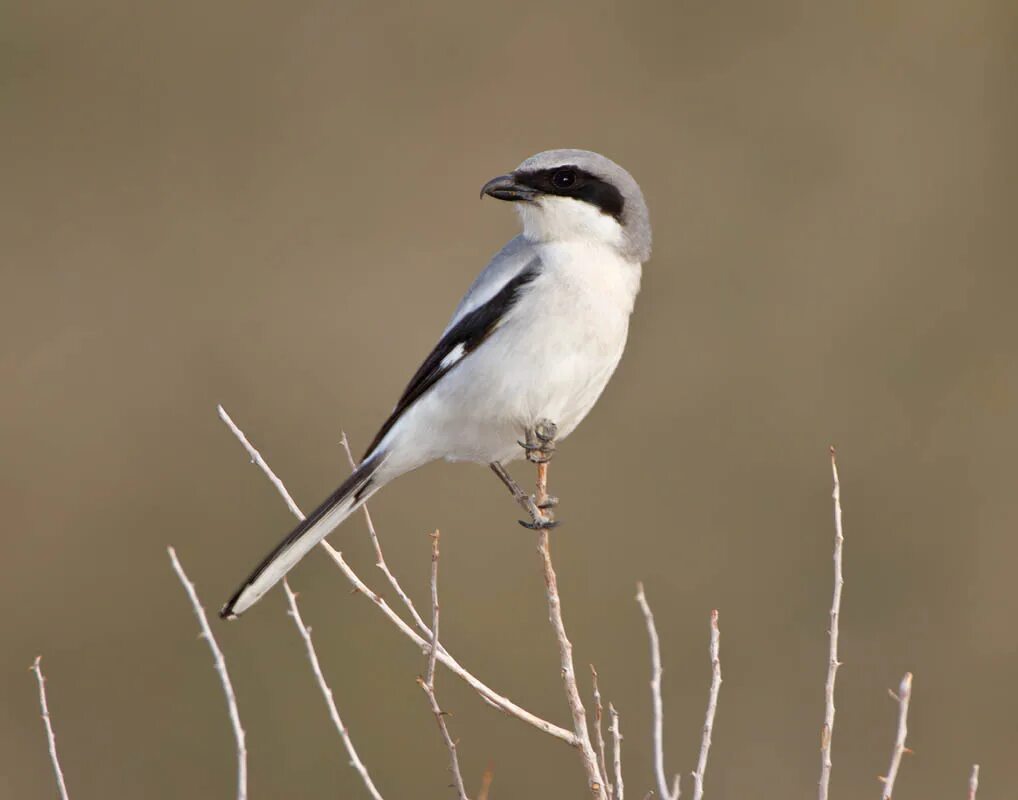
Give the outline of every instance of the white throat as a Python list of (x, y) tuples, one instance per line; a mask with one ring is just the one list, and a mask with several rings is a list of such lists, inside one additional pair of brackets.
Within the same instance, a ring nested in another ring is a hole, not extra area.
[(590, 244), (599, 243), (621, 249), (626, 241), (622, 226), (613, 218), (586, 202), (566, 197), (544, 196), (533, 202), (523, 202), (515, 204), (523, 225), (524, 237), (535, 242), (556, 242), (579, 241)]

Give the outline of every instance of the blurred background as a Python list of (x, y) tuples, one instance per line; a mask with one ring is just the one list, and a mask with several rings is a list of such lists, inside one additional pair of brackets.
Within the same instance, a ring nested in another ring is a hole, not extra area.
[[(565, 524), (553, 537), (565, 614), (585, 692), (590, 661), (622, 717), (626, 786), (638, 798), (651, 788), (649, 658), (633, 587), (644, 580), (664, 640), (667, 769), (693, 770), (709, 683), (708, 612), (720, 608), (724, 679), (706, 785), (709, 797), (812, 796), (817, 782), (832, 573), (829, 444), (838, 444), (847, 538), (833, 794), (875, 797), (892, 749), (896, 708), (885, 690), (915, 672), (910, 745), (895, 797), (963, 797), (971, 763), (983, 764), (982, 797), (1017, 796), (1018, 638), (1015, 627), (1018, 324), (1015, 320), (1015, 87), (1018, 9), (1007, 2), (772, 2), (417, 4), (39, 2), (6, 8), (2, 31), (2, 312), (0, 316), (0, 488), (5, 536), (0, 571), (0, 796), (25, 799), (55, 796), (30, 662), (41, 652), (63, 765), (73, 798), (232, 796), (234, 749), (219, 683), (164, 548), (172, 543), (211, 611), (293, 523), (282, 503), (214, 414), (222, 402), (307, 509), (348, 473), (340, 431), (361, 451), (434, 341), (469, 281), (518, 226), (509, 206), (476, 198), (481, 183), (541, 149), (596, 148), (628, 167), (645, 188), (656, 236), (623, 363), (596, 410), (560, 450), (551, 474)], [(400, 480), (371, 504), (391, 565), (413, 596), (426, 603), (430, 529), (442, 528), (443, 640), (464, 664), (531, 710), (568, 725), (537, 555), (516, 508), (486, 468), (438, 464)], [(316, 552), (291, 575), (346, 723), (385, 797), (450, 797), (446, 755), (417, 684), (425, 660)], [(249, 735), (252, 798), (366, 797), (330, 723), (278, 590), (236, 624), (217, 623)], [(587, 797), (576, 754), (487, 706), (444, 670), (438, 682), (472, 791), (491, 764), (494, 798)], [(381, 589), (360, 516), (331, 539)]]

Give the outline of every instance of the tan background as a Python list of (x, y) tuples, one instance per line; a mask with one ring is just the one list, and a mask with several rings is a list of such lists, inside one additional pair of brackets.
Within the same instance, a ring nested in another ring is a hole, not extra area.
[[(983, 797), (1017, 796), (1018, 642), (1015, 625), (1018, 326), (1015, 322), (1015, 86), (1018, 16), (1012, 3), (944, 2), (589, 4), (402, 4), (388, 8), (311, 2), (27, 3), (5, 10), (2, 36), (2, 314), (0, 318), (0, 497), (3, 503), (0, 795), (16, 799), (54, 796), (29, 662), (43, 652), (60, 749), (74, 799), (229, 797), (234, 787), (233, 748), (219, 686), (163, 548), (172, 542), (212, 609), (291, 524), (284, 507), (215, 417), (215, 403), (225, 403), (307, 508), (324, 496), (347, 471), (337, 443), (343, 427), (362, 448), (437, 335), (467, 282), (516, 227), (509, 207), (476, 197), (481, 182), (545, 147), (594, 147), (623, 162), (644, 185), (657, 233), (624, 364), (597, 409), (563, 449), (552, 473), (567, 524), (555, 538), (565, 609), (581, 673), (595, 660), (605, 694), (622, 710), (629, 791), (638, 798), (650, 787), (648, 661), (633, 585), (644, 579), (664, 636), (669, 768), (692, 770), (706, 696), (708, 609), (721, 608), (725, 677), (707, 786), (712, 798), (810, 797), (815, 790), (831, 577), (829, 442), (839, 443), (848, 540), (834, 796), (876, 796), (891, 748), (895, 707), (885, 694), (907, 668), (916, 674), (911, 745), (896, 797), (961, 798), (972, 761), (984, 764)], [(532, 539), (515, 525), (518, 512), (485, 468), (437, 465), (401, 480), (373, 504), (392, 564), (416, 597), (425, 597), (429, 528), (443, 528), (444, 639), (462, 660), (519, 701), (565, 724), (567, 717)], [(343, 713), (386, 798), (449, 797), (444, 752), (414, 679), (424, 662), (316, 553), (293, 574)], [(219, 624), (249, 734), (252, 798), (364, 797), (329, 724), (279, 592), (235, 625)], [(493, 798), (585, 797), (575, 754), (493, 711), (444, 672), (439, 681), (471, 785), (494, 764)], [(360, 519), (332, 539), (375, 580)]]

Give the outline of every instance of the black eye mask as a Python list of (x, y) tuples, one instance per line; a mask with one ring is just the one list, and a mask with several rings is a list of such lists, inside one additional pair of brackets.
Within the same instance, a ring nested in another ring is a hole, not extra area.
[(544, 194), (568, 197), (587, 202), (595, 206), (603, 213), (621, 222), (624, 205), (624, 199), (618, 189), (594, 175), (572, 166), (564, 166), (553, 169), (513, 173), (517, 182)]

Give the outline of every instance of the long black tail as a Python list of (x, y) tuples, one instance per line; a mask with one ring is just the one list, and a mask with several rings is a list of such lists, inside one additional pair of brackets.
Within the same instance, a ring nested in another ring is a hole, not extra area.
[(234, 619), (249, 608), (288, 573), (308, 552), (337, 527), (378, 489), (373, 478), (383, 459), (376, 456), (363, 462), (341, 486), (290, 533), (280, 543), (255, 569), (220, 612), (220, 616), (225, 619)]

